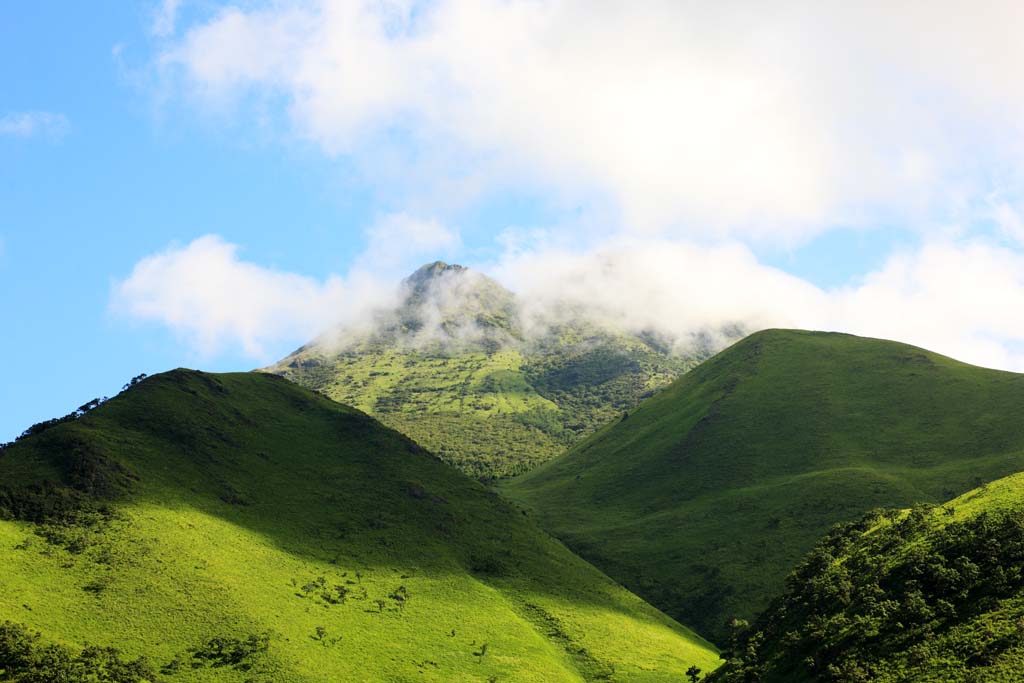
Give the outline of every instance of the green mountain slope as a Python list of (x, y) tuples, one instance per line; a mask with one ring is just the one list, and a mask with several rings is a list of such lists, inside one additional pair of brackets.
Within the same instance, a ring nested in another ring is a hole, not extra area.
[(805, 681), (959, 683), (1004, 683), (1024, 678), (1024, 475), (1014, 475), (977, 489), (940, 507), (925, 506), (870, 514), (857, 523), (841, 525), (819, 544), (787, 581), (787, 590), (750, 629), (739, 635), (728, 664), (714, 675), (717, 682), (799, 683)]
[(698, 367), (617, 423), (607, 427), (562, 457), (504, 485), (506, 494), (535, 510), (543, 524), (574, 550), (660, 608), (716, 640), (726, 638), (725, 621), (732, 617), (751, 618), (780, 590), (785, 576), (833, 523), (855, 519), (871, 508), (941, 501), (990, 480), (1024, 469), (1024, 375), (977, 368), (903, 344), (846, 335), (792, 331), (768, 331), (754, 334)]
[[(148, 378), (75, 420), (52, 425), (3, 449), (0, 459), (0, 621), (14, 622), (0, 627), (0, 669), (55, 666), (106, 668), (110, 653), (81, 650), (87, 644), (120, 649), (122, 662), (144, 656), (160, 681), (675, 681), (692, 664), (707, 668), (719, 661), (713, 648), (567, 551), (515, 508), (374, 419), (271, 375), (256, 373), (216, 375), (180, 370)], [(139, 680), (132, 672), (97, 680)], [(43, 636), (33, 643), (24, 629), (38, 630)], [(23, 680), (59, 680), (48, 674)]]
[(564, 452), (566, 448), (675, 379), (703, 357), (702, 353), (680, 356), (652, 336), (635, 336), (583, 321), (570, 313), (559, 314), (560, 323), (526, 321), (513, 294), (486, 276), (461, 267), (437, 262), (422, 267), (404, 282), (401, 305), (380, 314), (368, 330), (338, 330), (266, 369), (367, 412), (409, 436), (472, 476), (485, 478), (519, 473)]

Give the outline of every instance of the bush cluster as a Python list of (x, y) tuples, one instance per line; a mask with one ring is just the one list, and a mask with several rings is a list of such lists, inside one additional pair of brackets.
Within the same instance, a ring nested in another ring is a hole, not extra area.
[(140, 683), (154, 680), (157, 674), (145, 657), (129, 660), (124, 659), (117, 649), (106, 647), (87, 646), (79, 652), (61, 645), (43, 643), (40, 633), (31, 630), (20, 624), (7, 621), (0, 625), (0, 680), (16, 683), (76, 683), (82, 681), (97, 683)]
[(872, 513), (858, 522), (836, 527), (788, 578), (785, 591), (752, 627), (739, 634), (726, 654), (727, 662), (713, 679), (726, 682), (819, 680), (853, 683), (890, 679), (908, 681), (934, 665), (964, 671), (990, 666), (1011, 648), (1024, 645), (1024, 622), (998, 624), (985, 617), (1000, 608), (1001, 603), (1024, 592), (1024, 512), (1011, 510), (985, 512), (960, 522), (945, 519), (951, 512), (920, 505), (906, 514), (894, 511)]

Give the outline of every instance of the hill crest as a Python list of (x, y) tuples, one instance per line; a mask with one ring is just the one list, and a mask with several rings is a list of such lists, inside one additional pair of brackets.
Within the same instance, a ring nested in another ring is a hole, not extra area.
[[(361, 411), (338, 404), (276, 376), (257, 373), (211, 374), (181, 369), (148, 378), (76, 419), (55, 424), (6, 448), (0, 456), (0, 547), (4, 556), (4, 591), (0, 592), (0, 615), (43, 633), (44, 642), (82, 650), (86, 643), (120, 649), (131, 662), (143, 654), (164, 680), (312, 683), (327, 680), (508, 680), (581, 682), (614, 672), (625, 681), (658, 683), (677, 678), (693, 663), (709, 669), (718, 662), (714, 648), (617, 585), (540, 531), (521, 511)], [(30, 638), (0, 628), (0, 632), (34, 648)]]
[(672, 615), (719, 639), (726, 637), (725, 621), (732, 617), (748, 618), (765, 606), (789, 571), (832, 524), (857, 517), (870, 509), (944, 500), (984, 482), (1024, 469), (1024, 425), (1018, 411), (1024, 403), (1024, 375), (978, 368), (908, 345), (835, 333), (770, 330), (755, 333), (705, 362), (621, 419), (573, 447), (567, 454), (501, 486), (508, 495), (534, 509), (543, 525), (583, 556)]

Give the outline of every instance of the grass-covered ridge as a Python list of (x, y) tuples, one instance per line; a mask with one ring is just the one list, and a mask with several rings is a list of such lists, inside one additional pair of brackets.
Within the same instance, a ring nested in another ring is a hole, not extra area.
[(435, 263), (422, 267), (404, 282), (404, 299), (394, 311), (383, 311), (370, 329), (351, 334), (340, 330), (304, 347), (267, 369), (368, 413), (404, 433), (472, 476), (487, 479), (521, 473), (564, 452), (567, 448), (669, 383), (695, 364), (704, 352), (681, 356), (652, 336), (632, 335), (567, 315), (557, 324), (525, 326), (514, 295), (490, 278), (459, 266)]
[(541, 522), (574, 550), (665, 611), (719, 641), (727, 638), (726, 619), (752, 617), (782, 588), (784, 577), (834, 523), (855, 519), (872, 508), (942, 501), (986, 482), (1024, 469), (1024, 376), (974, 367), (908, 345), (836, 334), (773, 330), (757, 333), (712, 358), (625, 417), (573, 448), (568, 454), (504, 485), (504, 492), (535, 510)]
[(161, 681), (673, 681), (694, 664), (708, 669), (718, 662), (714, 648), (620, 587), (539, 530), (523, 513), (372, 418), (271, 375), (253, 373), (216, 375), (180, 370), (151, 377), (77, 419), (55, 424), (6, 448), (0, 455), (0, 625), (0, 660), (72, 667), (129, 667), (120, 682), (152, 676)]
[(1019, 474), (985, 485), (943, 505), (873, 512), (858, 522), (841, 525), (814, 549), (787, 581), (787, 589), (752, 627), (739, 631), (727, 665), (717, 672), (715, 680), (723, 682), (797, 683), (815, 681), (891, 683), (910, 681), (925, 683), (998, 683), (1020, 680), (1024, 670), (1024, 475)]

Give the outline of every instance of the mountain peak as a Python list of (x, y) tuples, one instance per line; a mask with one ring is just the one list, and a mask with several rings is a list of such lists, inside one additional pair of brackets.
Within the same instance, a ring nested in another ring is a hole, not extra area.
[(426, 282), (430, 280), (435, 279), (449, 273), (459, 273), (470, 270), (458, 264), (449, 264), (443, 261), (436, 261), (422, 265), (407, 278), (407, 282), (414, 283)]
[(401, 282), (408, 293), (406, 303), (414, 304), (422, 300), (433, 290), (437, 289), (441, 283), (456, 279), (460, 280), (471, 274), (483, 277), (479, 274), (463, 266), (455, 264), (449, 264), (442, 261), (436, 261), (422, 266)]
[(448, 346), (455, 342), (459, 345), (475, 345), (482, 343), (489, 348), (501, 346), (517, 336), (517, 308), (513, 294), (496, 281), (476, 271), (457, 264), (436, 261), (422, 266), (402, 281), (403, 299), (392, 315), (397, 327), (390, 329), (387, 323), (381, 328), (387, 332), (397, 331), (407, 340), (419, 345), (423, 343)]

